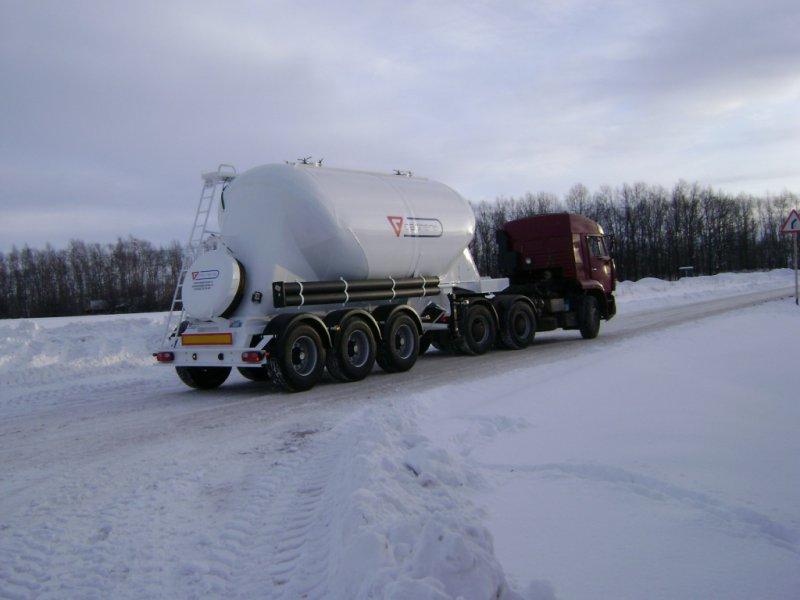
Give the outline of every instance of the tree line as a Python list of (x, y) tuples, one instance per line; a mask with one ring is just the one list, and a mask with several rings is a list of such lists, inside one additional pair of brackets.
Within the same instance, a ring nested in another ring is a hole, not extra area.
[(776, 196), (733, 195), (696, 184), (680, 182), (671, 189), (640, 183), (613, 188), (606, 186), (591, 194), (584, 185), (577, 184), (562, 198), (546, 193), (528, 194), (518, 198), (500, 198), (491, 202), (484, 201), (474, 205), (476, 217), (476, 233), (470, 247), (480, 273), (497, 277), (500, 273), (495, 232), (508, 221), (537, 214), (567, 211), (582, 214), (602, 225), (605, 232), (614, 236), (614, 254), (619, 280), (637, 280), (644, 277), (676, 279), (679, 267), (692, 266), (696, 274), (714, 274), (725, 271), (740, 271), (786, 267), (791, 253), (791, 237), (779, 233), (780, 226), (790, 210), (798, 205), (798, 197), (787, 192)]
[(13, 248), (9, 253), (0, 253), (0, 318), (39, 317), (83, 314), (93, 305), (101, 311), (121, 312), (165, 310), (169, 307), (180, 270), (182, 249), (176, 241), (165, 247), (157, 247), (146, 241), (130, 237), (111, 244), (86, 243), (79, 240), (72, 240), (65, 249), (55, 249), (48, 245), (43, 249)]
[[(475, 204), (476, 232), (470, 247), (481, 275), (500, 276), (495, 232), (508, 220), (544, 213), (568, 211), (582, 214), (600, 223), (615, 238), (614, 251), (619, 279), (637, 280), (643, 277), (676, 278), (680, 266), (691, 266), (700, 274), (785, 267), (791, 252), (791, 241), (778, 230), (789, 210), (798, 205), (798, 197), (790, 193), (759, 197), (729, 194), (695, 184), (680, 182), (671, 189), (640, 183), (613, 188), (604, 186), (592, 194), (584, 185), (575, 185), (563, 198), (547, 193), (527, 194), (517, 198), (500, 198)], [(111, 312), (168, 310), (181, 265), (181, 248), (177, 241), (160, 248), (146, 241), (130, 237), (109, 245), (72, 240), (64, 249), (24, 247), (0, 254), (0, 318), (38, 317), (82, 314), (97, 300)]]

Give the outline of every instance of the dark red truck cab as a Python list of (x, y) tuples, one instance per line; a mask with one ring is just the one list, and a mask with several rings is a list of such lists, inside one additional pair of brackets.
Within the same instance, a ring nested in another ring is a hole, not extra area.
[(538, 307), (537, 330), (544, 331), (557, 328), (580, 329), (584, 337), (596, 337), (600, 319), (610, 319), (617, 313), (614, 297), (616, 271), (611, 253), (613, 241), (596, 222), (580, 215), (568, 213), (558, 213), (533, 216), (509, 222), (498, 233), (499, 259), (501, 270), (511, 283), (506, 293), (526, 295)]

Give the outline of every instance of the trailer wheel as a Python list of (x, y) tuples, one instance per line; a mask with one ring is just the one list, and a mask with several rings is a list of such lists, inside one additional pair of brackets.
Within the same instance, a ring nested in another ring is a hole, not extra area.
[(192, 388), (205, 390), (214, 389), (222, 385), (228, 377), (231, 371), (231, 367), (176, 367), (176, 372), (183, 383)]
[(515, 301), (509, 308), (503, 316), (501, 323), (500, 337), (504, 346), (514, 350), (526, 348), (533, 341), (536, 330), (536, 319), (534, 311), (528, 303), (523, 301)]
[(390, 373), (407, 371), (413, 367), (418, 357), (420, 345), (420, 340), (417, 325), (407, 313), (397, 312), (385, 326), (385, 334), (381, 343), (376, 360), (383, 370)]
[(320, 379), (324, 371), (326, 353), (320, 337), (316, 330), (312, 326), (302, 322), (298, 322), (289, 327), (278, 339), (274, 357), (270, 357), (269, 370), (272, 381), (280, 387), (287, 391), (293, 392), (310, 390)]
[(372, 371), (377, 353), (375, 338), (368, 323), (360, 318), (350, 318), (344, 325), (340, 332), (334, 339), (332, 348), (327, 357), (326, 365), (330, 374), (339, 381), (345, 382), (362, 380)]
[(580, 333), (584, 339), (593, 339), (598, 336), (600, 325), (600, 313), (597, 301), (592, 295), (584, 297), (580, 307), (578, 316)]
[(473, 304), (468, 309), (462, 320), (460, 327), (462, 336), (458, 348), (466, 354), (481, 355), (488, 351), (495, 343), (497, 330), (493, 316), (486, 306), (479, 304)]
[(268, 369), (264, 366), (259, 367), (236, 367), (239, 373), (248, 380), (256, 382), (265, 382), (270, 380)]

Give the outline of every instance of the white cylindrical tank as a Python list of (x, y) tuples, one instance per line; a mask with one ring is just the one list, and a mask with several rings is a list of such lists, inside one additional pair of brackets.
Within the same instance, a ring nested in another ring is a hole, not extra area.
[[(271, 284), (275, 281), (322, 281), (343, 278), (350, 280), (392, 277), (443, 276), (460, 260), (474, 233), (475, 219), (469, 203), (456, 192), (444, 184), (421, 178), (335, 169), (299, 164), (273, 164), (254, 168), (237, 176), (225, 189), (219, 211), (220, 231), (223, 242), (242, 265), (245, 273), (244, 300), (236, 315), (264, 314), (272, 309)], [(256, 291), (263, 292), (263, 303), (257, 306), (246, 300)]]

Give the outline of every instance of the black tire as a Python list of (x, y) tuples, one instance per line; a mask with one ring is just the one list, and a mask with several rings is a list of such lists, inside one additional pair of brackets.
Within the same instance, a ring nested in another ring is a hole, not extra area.
[(326, 352), (319, 335), (313, 327), (301, 322), (290, 327), (279, 335), (269, 362), (269, 371), (271, 380), (279, 387), (287, 391), (294, 392), (310, 390), (320, 380), (324, 372), (326, 357)]
[(419, 341), (420, 337), (415, 321), (409, 314), (397, 313), (385, 324), (384, 335), (376, 359), (380, 367), (385, 371), (390, 373), (407, 371), (413, 367), (418, 357), (420, 345)]
[(598, 336), (600, 327), (600, 312), (596, 298), (592, 296), (586, 296), (582, 301), (579, 309), (579, 313), (578, 317), (581, 336), (585, 339), (593, 339)]
[(248, 380), (256, 382), (266, 382), (270, 380), (269, 373), (266, 366), (260, 366), (258, 367), (236, 367), (239, 373)]
[(377, 351), (374, 335), (370, 326), (365, 320), (356, 317), (345, 322), (333, 341), (333, 347), (327, 356), (326, 365), (330, 374), (338, 381), (346, 382), (363, 380), (372, 370), (375, 362)]
[(421, 356), (426, 353), (429, 349), (431, 345), (431, 338), (429, 334), (423, 334), (420, 338), (419, 346), (420, 345), (419, 351), (419, 355)]
[(536, 317), (534, 311), (528, 303), (524, 301), (519, 300), (512, 303), (504, 313), (501, 319), (500, 336), (502, 343), (505, 347), (513, 350), (524, 349), (532, 343), (536, 332)]
[(231, 367), (176, 367), (176, 372), (183, 383), (192, 388), (206, 390), (218, 388), (226, 381), (231, 371)]
[(460, 322), (461, 338), (459, 342), (459, 349), (466, 354), (477, 355), (482, 355), (495, 345), (497, 330), (494, 318), (490, 310), (482, 304), (473, 304), (467, 309)]

